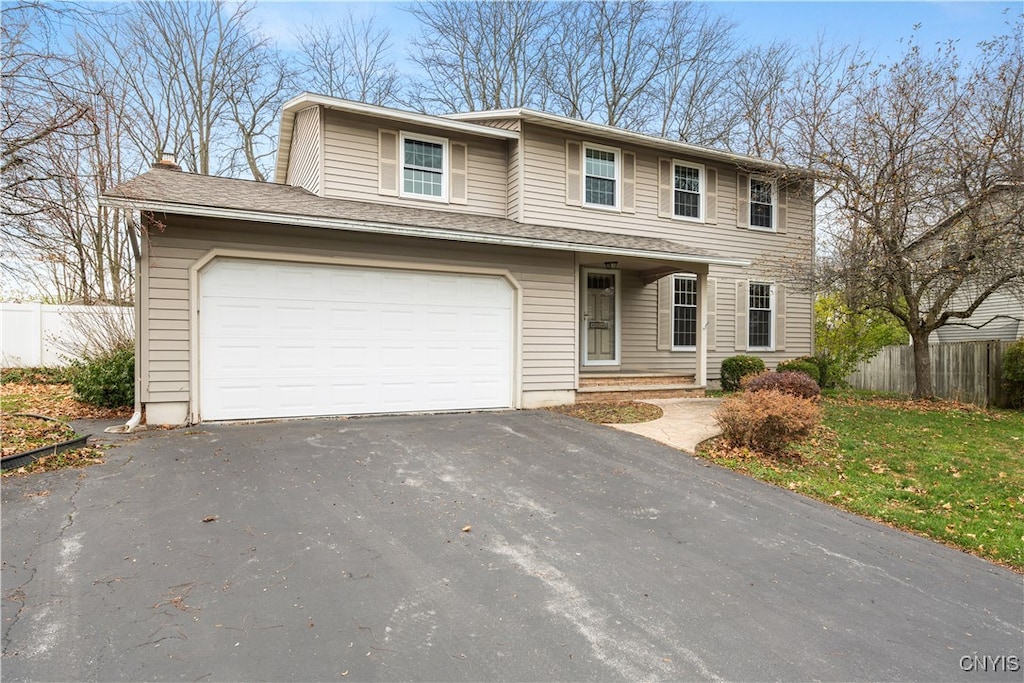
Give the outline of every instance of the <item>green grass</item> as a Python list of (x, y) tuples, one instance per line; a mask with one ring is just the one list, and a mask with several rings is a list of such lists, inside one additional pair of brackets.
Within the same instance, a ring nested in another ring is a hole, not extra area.
[(966, 406), (865, 396), (842, 392), (824, 400), (824, 430), (815, 438), (792, 449), (801, 457), (790, 460), (771, 460), (711, 445), (707, 452), (720, 463), (763, 480), (809, 495), (854, 512), (934, 539), (1024, 571), (1024, 412), (986, 411)]

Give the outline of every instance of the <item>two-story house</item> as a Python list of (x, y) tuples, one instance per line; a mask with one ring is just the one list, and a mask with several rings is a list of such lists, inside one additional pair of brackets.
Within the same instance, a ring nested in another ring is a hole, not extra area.
[(578, 393), (647, 380), (648, 388), (703, 387), (717, 378), (722, 358), (740, 353), (761, 355), (769, 365), (811, 351), (812, 301), (792, 273), (813, 255), (813, 208), (811, 183), (773, 163), (527, 109), (432, 116), (303, 93), (283, 107), (274, 184), (183, 173), (167, 162), (106, 193), (101, 203), (139, 213), (141, 221), (138, 315), (139, 402), (149, 424), (283, 417), (537, 407), (574, 402)]

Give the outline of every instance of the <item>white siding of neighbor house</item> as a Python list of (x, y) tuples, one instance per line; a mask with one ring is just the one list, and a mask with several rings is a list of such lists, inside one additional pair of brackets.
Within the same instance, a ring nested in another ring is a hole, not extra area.
[[(323, 191), (325, 197), (436, 209), (505, 217), (508, 210), (508, 146), (506, 141), (480, 137), (458, 137), (419, 127), (402, 127), (389, 122), (346, 116), (335, 111), (325, 110), (325, 157)], [(458, 142), (466, 144), (468, 152), (467, 166), (468, 200), (466, 204), (456, 204), (379, 194), (378, 131), (381, 129), (444, 137), (451, 143)]]
[[(1011, 341), (1024, 336), (1024, 298), (1018, 298), (1009, 292), (1001, 291), (990, 296), (978, 307), (973, 315), (964, 321), (967, 325), (947, 325), (935, 331), (931, 336), (930, 341), (944, 343), (953, 342), (999, 340)], [(953, 299), (951, 308), (956, 307), (964, 308), (970, 304), (965, 295)]]
[(454, 268), (500, 268), (509, 270), (522, 287), (521, 333), (522, 337), (522, 391), (571, 390), (575, 387), (576, 342), (576, 317), (574, 265), (571, 253), (493, 247), (482, 248), (467, 244), (344, 233), (337, 231), (234, 222), (229, 223), (168, 215), (163, 231), (153, 230), (149, 237), (142, 275), (144, 288), (148, 293), (148, 303), (143, 312), (143, 402), (188, 402), (190, 385), (189, 269), (196, 261), (213, 248), (248, 250), (255, 255), (272, 252), (322, 257), (370, 258), (412, 264), (444, 264)]
[(321, 194), (322, 156), (321, 111), (319, 107), (313, 106), (296, 113), (292, 133), (292, 138), (286, 184), (301, 187), (315, 194)]

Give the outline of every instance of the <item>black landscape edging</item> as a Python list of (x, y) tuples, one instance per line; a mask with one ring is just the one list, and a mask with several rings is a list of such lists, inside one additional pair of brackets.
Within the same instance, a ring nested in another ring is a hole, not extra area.
[(43, 457), (78, 448), (84, 447), (91, 435), (83, 435), (57, 444), (45, 446), (21, 453), (0, 457), (0, 470), (15, 469), (29, 464)]

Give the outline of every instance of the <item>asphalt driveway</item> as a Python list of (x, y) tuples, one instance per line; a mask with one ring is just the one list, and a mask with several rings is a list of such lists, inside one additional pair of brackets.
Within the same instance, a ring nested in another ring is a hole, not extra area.
[(1024, 590), (1021, 577), (963, 553), (850, 516), (790, 492), (755, 482), (641, 437), (542, 411), (206, 426), (143, 434), (112, 450), (105, 465), (5, 481), (2, 490), (3, 680), (769, 680), (1021, 680)]

